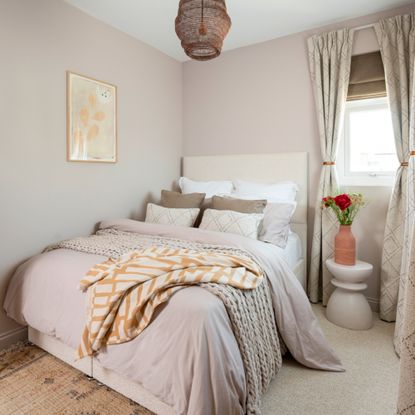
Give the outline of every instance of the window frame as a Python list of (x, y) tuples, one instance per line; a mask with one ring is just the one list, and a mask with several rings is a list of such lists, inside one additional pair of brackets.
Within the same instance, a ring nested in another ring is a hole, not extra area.
[(371, 108), (375, 109), (389, 107), (389, 103), (387, 97), (383, 97), (379, 98), (376, 98), (357, 100), (347, 102), (343, 122), (343, 130), (337, 158), (337, 169), (339, 177), (339, 184), (347, 186), (393, 186), (396, 172), (363, 172), (352, 172), (349, 170), (350, 162), (350, 142), (349, 119), (351, 111), (363, 111)]

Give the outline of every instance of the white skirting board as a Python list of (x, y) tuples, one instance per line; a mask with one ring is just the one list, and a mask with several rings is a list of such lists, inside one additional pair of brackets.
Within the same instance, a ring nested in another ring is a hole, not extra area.
[(103, 368), (95, 358), (87, 357), (81, 360), (75, 361), (75, 350), (65, 344), (55, 337), (44, 334), (29, 326), (28, 332), (29, 336), (29, 341), (71, 366), (79, 370), (137, 403), (158, 415), (174, 415), (175, 413), (172, 407), (163, 402), (139, 384), (123, 377), (117, 373), (111, 370)]
[(27, 340), (28, 335), (27, 331), (27, 327), (18, 327), (18, 328), (11, 330), (1, 334), (0, 337), (0, 350), (6, 349), (7, 348), (20, 341), (24, 341)]

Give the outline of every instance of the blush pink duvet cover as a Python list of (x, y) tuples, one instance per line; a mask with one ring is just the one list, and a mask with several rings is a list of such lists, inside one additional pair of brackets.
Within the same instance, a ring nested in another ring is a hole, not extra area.
[[(130, 342), (106, 347), (97, 356), (101, 365), (139, 383), (160, 399), (174, 408), (178, 414), (206, 415), (217, 414), (244, 414), (246, 397), (244, 367), (225, 307), (219, 298), (201, 287), (189, 287), (178, 292), (165, 304), (158, 309), (152, 322), (140, 335)], [(118, 230), (230, 246), (247, 250), (256, 258), (270, 281), (273, 306), (278, 329), (288, 349), (297, 361), (310, 368), (335, 371), (343, 371), (339, 359), (327, 343), (315, 317), (303, 289), (275, 246), (251, 239), (235, 235), (190, 228), (151, 224), (125, 219), (101, 222), (100, 229), (113, 228)], [(77, 289), (80, 280), (92, 266), (105, 260), (105, 257), (63, 249), (58, 249), (35, 256), (18, 268), (10, 283), (4, 304), (7, 315), (21, 324), (30, 326), (43, 333), (55, 336), (74, 349), (78, 347), (86, 319), (86, 295)]]

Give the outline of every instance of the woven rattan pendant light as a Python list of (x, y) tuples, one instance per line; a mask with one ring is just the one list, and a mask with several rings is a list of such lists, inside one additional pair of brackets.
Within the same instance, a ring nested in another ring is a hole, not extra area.
[(224, 0), (180, 0), (178, 14), (175, 21), (176, 32), (180, 40), (185, 53), (192, 59), (203, 61), (213, 59), (220, 55), (224, 39), (229, 31), (231, 24), (231, 20), (227, 13), (226, 5)]

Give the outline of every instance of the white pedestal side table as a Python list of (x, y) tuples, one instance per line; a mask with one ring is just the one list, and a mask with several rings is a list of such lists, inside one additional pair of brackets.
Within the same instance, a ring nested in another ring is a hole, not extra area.
[(337, 325), (346, 328), (356, 330), (363, 330), (371, 328), (373, 324), (373, 320), (372, 311), (368, 302), (362, 291), (367, 288), (366, 280), (372, 273), (373, 267), (371, 264), (361, 261), (356, 261), (356, 265), (351, 266), (334, 263), (334, 259), (327, 259), (326, 264), (328, 269), (335, 277), (331, 282), (336, 288), (330, 297), (327, 305), (326, 316), (328, 320)]

